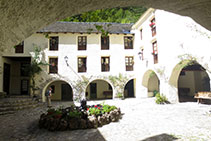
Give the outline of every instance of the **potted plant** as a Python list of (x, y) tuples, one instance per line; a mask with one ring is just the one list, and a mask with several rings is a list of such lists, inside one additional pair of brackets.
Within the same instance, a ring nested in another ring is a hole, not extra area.
[(115, 96), (119, 99), (124, 99), (123, 94), (121, 93), (119, 93)]
[(153, 22), (148, 25), (152, 28), (155, 26), (155, 23)]

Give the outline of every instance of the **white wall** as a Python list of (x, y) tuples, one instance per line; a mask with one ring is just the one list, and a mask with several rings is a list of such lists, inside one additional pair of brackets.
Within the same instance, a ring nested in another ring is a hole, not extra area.
[[(140, 19), (132, 28), (135, 35), (135, 48), (139, 53), (141, 50), (141, 48), (144, 48), (144, 60), (137, 59), (135, 68), (136, 77), (140, 79), (147, 70), (151, 69), (157, 73), (160, 80), (160, 92), (167, 96), (171, 102), (178, 102), (177, 88), (177, 84), (173, 85), (169, 84), (169, 81), (172, 73), (176, 65), (178, 65), (181, 60), (178, 56), (186, 54), (190, 54), (189, 56), (183, 59), (189, 59), (193, 58), (206, 69), (211, 70), (211, 64), (209, 63), (211, 60), (210, 56), (211, 36), (211, 32), (205, 29), (192, 20), (191, 18), (182, 16), (161, 10), (154, 10), (150, 9), (147, 14), (145, 13)], [(153, 64), (152, 46), (152, 42), (156, 40), (157, 41), (158, 51), (158, 64)], [(151, 29), (149, 25), (150, 21), (155, 16), (156, 26), (156, 36), (152, 37), (151, 33)], [(140, 90), (144, 90), (146, 94), (146, 88), (140, 84), (136, 87)], [(143, 31), (143, 38), (144, 39), (140, 40), (140, 29), (144, 30)], [(173, 74), (178, 80), (179, 74)], [(191, 93), (196, 90), (191, 89)], [(185, 83), (186, 86), (189, 83)]]

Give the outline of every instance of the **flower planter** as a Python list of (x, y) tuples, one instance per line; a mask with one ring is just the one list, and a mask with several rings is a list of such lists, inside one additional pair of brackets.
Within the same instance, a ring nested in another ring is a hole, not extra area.
[[(55, 113), (53, 113), (53, 110), (48, 112), (47, 114), (43, 113), (40, 117), (39, 123), (39, 127), (42, 128), (48, 129), (50, 131), (61, 131), (68, 130), (85, 129), (102, 127), (102, 126), (110, 123), (111, 122), (115, 122), (119, 120), (121, 116), (121, 113), (120, 108), (116, 108), (115, 106), (103, 105), (105, 106), (99, 105), (94, 105), (92, 106), (87, 106), (87, 111), (80, 111), (80, 107), (68, 107), (64, 109), (60, 109), (62, 112), (62, 114), (56, 114), (58, 113), (58, 109), (54, 109)], [(92, 114), (96, 112), (93, 112), (91, 115), (91, 111), (94, 111), (96, 108), (96, 111), (104, 111), (103, 113), (100, 113)], [(72, 114), (68, 114), (68, 112), (71, 112), (72, 110)], [(107, 111), (109, 112), (105, 112), (105, 111)]]

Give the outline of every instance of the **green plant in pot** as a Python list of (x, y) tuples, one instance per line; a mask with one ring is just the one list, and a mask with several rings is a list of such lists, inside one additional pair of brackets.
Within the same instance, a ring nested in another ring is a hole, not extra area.
[(117, 98), (119, 98), (123, 99), (123, 94), (122, 93), (118, 93), (117, 96)]

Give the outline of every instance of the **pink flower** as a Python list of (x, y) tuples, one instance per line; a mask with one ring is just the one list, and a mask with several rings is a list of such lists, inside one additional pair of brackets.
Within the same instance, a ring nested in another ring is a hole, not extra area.
[(153, 27), (155, 24), (156, 23), (151, 23), (149, 26)]
[(96, 108), (97, 106), (98, 105), (93, 106)]

